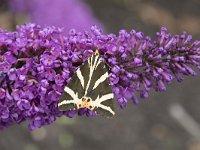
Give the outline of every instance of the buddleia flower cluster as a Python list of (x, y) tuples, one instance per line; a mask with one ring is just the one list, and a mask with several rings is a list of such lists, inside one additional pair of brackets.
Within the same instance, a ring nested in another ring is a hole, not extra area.
[(192, 41), (192, 36), (188, 35), (184, 32), (180, 35), (174, 35), (167, 33), (167, 29), (162, 27), (160, 32), (156, 33), (156, 39), (152, 40), (149, 36), (144, 36), (143, 32), (136, 32), (134, 29), (129, 32), (123, 30), (119, 31), (119, 35), (111, 34), (105, 34), (95, 26), (92, 26), (90, 31), (81, 32), (77, 32), (73, 29), (67, 34), (63, 33), (61, 28), (49, 27), (42, 28), (38, 25), (32, 23), (28, 23), (17, 27), (15, 32), (0, 30), (0, 123), (0, 128), (2, 129), (16, 123), (20, 123), (24, 121), (28, 121), (31, 130), (50, 124), (55, 121), (58, 117), (64, 115), (68, 117), (74, 117), (76, 114), (81, 115), (93, 116), (92, 111), (84, 110), (59, 111), (57, 106), (59, 98), (64, 89), (81, 64), (87, 60), (97, 49), (102, 59), (108, 65), (109, 79), (116, 100), (121, 108), (126, 107), (127, 101), (130, 100), (136, 104), (140, 103), (136, 95), (138, 95), (142, 98), (147, 98), (151, 87), (157, 91), (166, 91), (166, 85), (171, 83), (174, 78), (179, 81), (183, 81), (183, 75), (196, 75), (195, 69), (200, 69), (200, 40)]

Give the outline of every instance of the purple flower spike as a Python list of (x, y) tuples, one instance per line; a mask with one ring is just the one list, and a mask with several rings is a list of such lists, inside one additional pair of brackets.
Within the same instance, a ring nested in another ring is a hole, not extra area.
[(133, 30), (129, 33), (124, 30), (119, 31), (119, 36), (112, 34), (106, 35), (94, 25), (89, 32), (82, 33), (71, 30), (65, 37), (59, 28), (51, 27), (42, 28), (38, 25), (29, 23), (18, 27), (16, 32), (9, 32), (0, 30), (0, 49), (5, 50), (1, 52), (0, 63), (0, 128), (4, 128), (16, 123), (20, 123), (24, 121), (28, 121), (30, 130), (32, 130), (51, 123), (61, 116), (73, 117), (79, 115), (96, 116), (95, 112), (85, 109), (64, 111), (59, 111), (57, 105), (61, 94), (80, 65), (84, 62), (98, 49), (102, 59), (108, 66), (109, 79), (115, 97), (121, 108), (125, 108), (129, 99), (135, 104), (139, 104), (139, 98), (135, 96), (138, 95), (142, 98), (147, 98), (151, 88), (157, 91), (165, 91), (167, 86), (174, 78), (178, 81), (182, 81), (184, 75), (193, 76), (197, 74), (197, 69), (200, 69), (200, 40), (192, 41), (192, 36), (188, 35), (184, 32), (180, 35), (174, 35), (167, 33), (167, 28), (161, 28), (161, 31), (156, 34), (157, 38), (153, 41), (149, 36), (145, 37), (144, 33)]

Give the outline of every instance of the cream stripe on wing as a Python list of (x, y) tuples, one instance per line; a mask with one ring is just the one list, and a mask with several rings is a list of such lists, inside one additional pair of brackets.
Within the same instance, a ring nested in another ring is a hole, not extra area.
[(66, 104), (71, 104), (69, 103), (77, 104), (79, 102), (78, 93), (75, 94), (73, 90), (68, 87), (65, 87), (64, 91), (68, 93), (73, 99), (74, 100), (63, 100), (62, 102), (58, 103), (58, 107), (59, 106)]
[(98, 94), (98, 97), (93, 101), (91, 101), (92, 105), (97, 106), (95, 107), (100, 107), (98, 106), (103, 104), (100, 104), (104, 101), (114, 98), (114, 94), (112, 93), (108, 93), (110, 94), (107, 94), (103, 96), (102, 96), (100, 99)]
[(110, 107), (100, 104), (100, 106), (99, 107), (110, 112), (112, 115), (115, 115), (115, 113)]
[(92, 57), (88, 58), (88, 63), (90, 67), (91, 64), (91, 58)]
[(98, 98), (97, 102), (102, 103), (104, 101), (108, 100), (112, 98), (114, 98), (114, 94), (112, 93), (108, 93), (110, 94), (103, 95), (99, 100)]
[(103, 96), (100, 98), (99, 99), (99, 95), (95, 101), (91, 101), (91, 104), (95, 107), (96, 107), (98, 108), (96, 109), (101, 108), (105, 110), (110, 112), (111, 114), (115, 115), (115, 113), (111, 108), (111, 107), (103, 105), (102, 103), (101, 105), (102, 102), (108, 100), (112, 98), (114, 98), (114, 94), (112, 93), (108, 93), (110, 94), (107, 94)]
[(74, 100), (65, 100), (63, 101), (59, 103), (58, 102), (58, 107), (60, 107), (62, 105), (71, 104), (69, 103), (76, 104), (76, 101)]
[(101, 76), (95, 83), (93, 89), (93, 90), (101, 83), (105, 81), (108, 77), (108, 73), (107, 72)]
[(95, 67), (95, 71), (96, 70), (98, 66), (101, 62), (101, 60), (99, 59)]
[(66, 86), (64, 90), (66, 91), (64, 92), (67, 92), (74, 100), (78, 99), (78, 97), (77, 93), (75, 94), (73, 90)]
[[(99, 57), (98, 56), (94, 57), (92, 54), (91, 61), (89, 64), (90, 65), (89, 68), (90, 66), (89, 73), (89, 79), (85, 90), (85, 94), (83, 95), (87, 95), (88, 90), (91, 80), (93, 73), (95, 69), (95, 65), (96, 66), (98, 62), (97, 61)], [(94, 58), (95, 58), (94, 63), (92, 63)]]
[(84, 90), (84, 79), (82, 73), (81, 74), (80, 67), (77, 71), (77, 75), (80, 81), (83, 88)]

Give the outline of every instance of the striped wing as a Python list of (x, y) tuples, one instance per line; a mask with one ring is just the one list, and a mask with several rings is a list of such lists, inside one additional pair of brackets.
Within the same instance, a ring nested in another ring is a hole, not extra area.
[(60, 98), (58, 105), (59, 109), (64, 111), (74, 109), (85, 108), (85, 107), (96, 112), (96, 113), (101, 115), (103, 116), (110, 117), (114, 115), (115, 113), (113, 109), (113, 103), (114, 95), (110, 86), (108, 78), (108, 73), (105, 65), (100, 59), (99, 55), (93, 55), (84, 63), (83, 63), (72, 78), (68, 85), (65, 88), (63, 93)]

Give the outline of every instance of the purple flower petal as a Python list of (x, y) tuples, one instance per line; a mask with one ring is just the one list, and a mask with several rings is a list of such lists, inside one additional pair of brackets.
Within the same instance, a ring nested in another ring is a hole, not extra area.
[(43, 54), (41, 57), (41, 62), (46, 66), (52, 66), (56, 58), (55, 56), (51, 55)]
[(1, 88), (0, 88), (0, 99), (4, 99), (5, 97), (5, 92), (6, 94), (5, 89)]
[(7, 73), (9, 70), (11, 66), (11, 64), (6, 61), (2, 62), (0, 62), (0, 70), (5, 73)]

